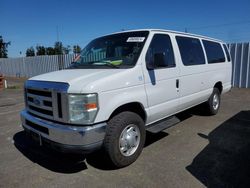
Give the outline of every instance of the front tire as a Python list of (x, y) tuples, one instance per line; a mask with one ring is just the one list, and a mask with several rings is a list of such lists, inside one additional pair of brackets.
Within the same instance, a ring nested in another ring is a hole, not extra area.
[(106, 131), (106, 135), (104, 141), (104, 147), (107, 154), (113, 164), (117, 167), (122, 167), (127, 166), (131, 164), (138, 158), (141, 153), (144, 146), (145, 140), (146, 135), (144, 122), (141, 117), (137, 114), (129, 111), (125, 111), (118, 114), (111, 118), (108, 123)]
[(213, 115), (217, 114), (220, 107), (220, 102), (221, 104), (220, 97), (220, 92), (216, 87), (215, 89), (214, 87), (213, 92), (207, 102), (207, 110), (209, 115)]

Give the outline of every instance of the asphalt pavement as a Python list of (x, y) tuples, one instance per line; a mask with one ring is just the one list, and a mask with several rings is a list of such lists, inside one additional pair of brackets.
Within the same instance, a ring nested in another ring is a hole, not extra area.
[(115, 169), (107, 163), (103, 156), (101, 151), (88, 156), (63, 154), (55, 152), (46, 148), (40, 147), (30, 139), (26, 137), (20, 124), (19, 111), (24, 108), (23, 95), (22, 89), (8, 89), (0, 92), (0, 187), (92, 187), (155, 187), (167, 187), (171, 188), (180, 187), (188, 187), (192, 188), (201, 187), (250, 187), (250, 89), (234, 89), (230, 92), (222, 96), (222, 102), (220, 110), (218, 114), (214, 116), (208, 116), (203, 112), (202, 108), (194, 108), (178, 115), (183, 120), (177, 125), (157, 134), (147, 134), (147, 139), (145, 147), (141, 155), (136, 162), (129, 166), (121, 169)]

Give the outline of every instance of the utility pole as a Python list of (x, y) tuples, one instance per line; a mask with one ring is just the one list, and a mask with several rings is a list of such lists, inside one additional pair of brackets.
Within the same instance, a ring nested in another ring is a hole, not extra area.
[(56, 27), (56, 31), (57, 41), (59, 41), (59, 33), (58, 24)]
[[(60, 70), (64, 68), (63, 56), (58, 54), (57, 56), (58, 60), (58, 69)], [(57, 42), (59, 42), (59, 31), (58, 26), (57, 24), (56, 28)]]

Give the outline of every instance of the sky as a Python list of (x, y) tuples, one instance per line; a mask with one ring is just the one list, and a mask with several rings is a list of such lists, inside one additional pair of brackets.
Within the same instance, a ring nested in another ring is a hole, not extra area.
[(233, 42), (250, 42), (250, 0), (193, 0), (183, 1), (177, 0), (173, 1), (161, 0), (124, 0), (122, 1), (116, 0), (28, 0), (0, 0), (0, 35), (7, 41), (12, 41), (8, 49), (8, 57), (15, 57), (25, 56), (26, 49), (32, 46), (42, 45), (47, 47), (53, 46), (56, 40), (62, 41), (64, 45), (73, 45), (77, 44), (83, 47), (90, 41), (96, 37), (106, 34), (123, 30), (149, 28), (170, 29), (168, 30), (186, 31), (192, 33), (204, 35), (223, 40), (228, 43)]

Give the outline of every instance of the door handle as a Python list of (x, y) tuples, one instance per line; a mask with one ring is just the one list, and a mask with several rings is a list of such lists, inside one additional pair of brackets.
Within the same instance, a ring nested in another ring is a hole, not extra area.
[(179, 79), (176, 79), (176, 88), (179, 89)]

